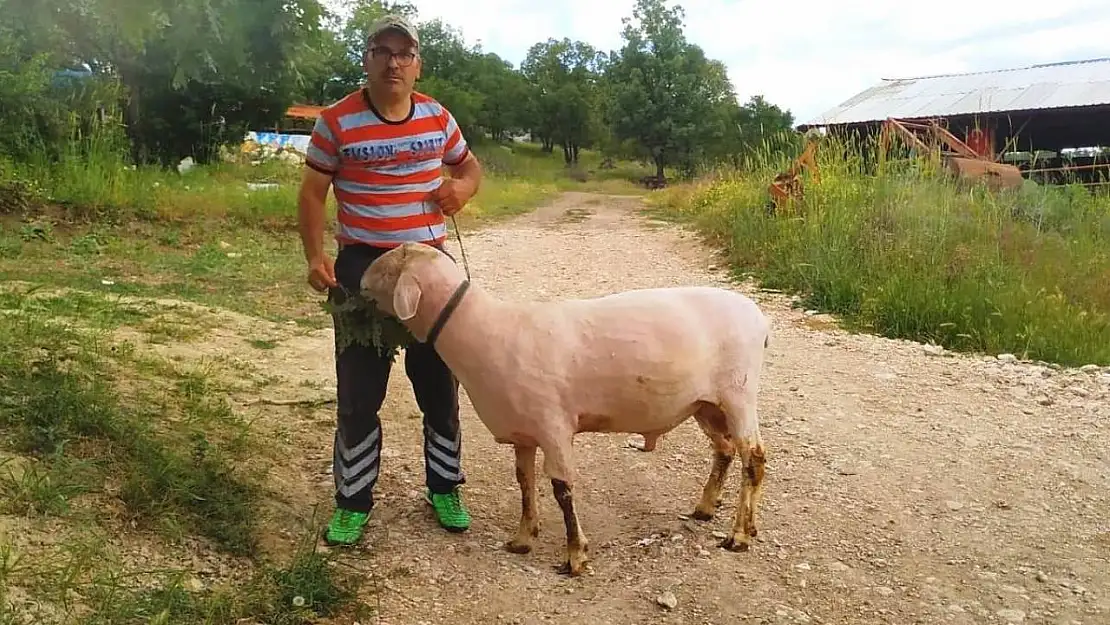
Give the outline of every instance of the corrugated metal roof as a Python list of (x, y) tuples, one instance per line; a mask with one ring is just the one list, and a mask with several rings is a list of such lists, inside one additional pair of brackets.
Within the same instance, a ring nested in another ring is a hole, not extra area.
[(888, 118), (942, 117), (967, 114), (1110, 104), (1110, 58), (1097, 59), (1040, 65), (1022, 68), (972, 73), (902, 79), (886, 79), (806, 123), (802, 127), (879, 121)]

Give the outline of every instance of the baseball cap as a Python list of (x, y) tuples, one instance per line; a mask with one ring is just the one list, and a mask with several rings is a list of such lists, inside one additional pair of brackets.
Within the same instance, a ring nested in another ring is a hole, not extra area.
[(367, 36), (367, 41), (371, 41), (380, 34), (387, 30), (394, 29), (399, 31), (411, 39), (418, 48), (419, 46), (419, 38), (417, 30), (408, 19), (399, 14), (391, 14), (385, 16), (374, 23), (371, 27)]

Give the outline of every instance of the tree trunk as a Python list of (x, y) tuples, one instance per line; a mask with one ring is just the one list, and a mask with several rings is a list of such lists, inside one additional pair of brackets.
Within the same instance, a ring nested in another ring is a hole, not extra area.
[(661, 182), (665, 180), (664, 175), (664, 162), (663, 155), (660, 153), (653, 157), (656, 167), (656, 175), (657, 179)]
[(574, 162), (572, 156), (572, 148), (568, 143), (564, 142), (562, 146), (563, 147), (564, 161), (566, 166), (570, 166)]

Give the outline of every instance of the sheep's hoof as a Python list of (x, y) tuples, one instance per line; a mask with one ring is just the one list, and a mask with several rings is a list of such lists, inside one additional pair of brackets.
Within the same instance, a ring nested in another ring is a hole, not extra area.
[(714, 514), (701, 511), (702, 510), (695, 509), (691, 516), (695, 520), (703, 522), (711, 521), (714, 517)]
[(719, 543), (719, 547), (720, 547), (733, 552), (745, 552), (749, 550), (750, 546), (747, 541), (736, 541), (734, 537), (730, 536)]
[(558, 574), (573, 577), (579, 576), (584, 572), (585, 566), (581, 565), (575, 569), (569, 560), (561, 564), (554, 567)]
[(531, 552), (532, 548), (531, 544), (518, 542), (514, 540), (506, 543), (505, 546), (506, 551), (516, 554), (521, 555), (527, 554)]
[(630, 438), (626, 443), (627, 447), (637, 451), (649, 453), (654, 451), (656, 446), (656, 440), (654, 439), (649, 440), (647, 439), (641, 442)]

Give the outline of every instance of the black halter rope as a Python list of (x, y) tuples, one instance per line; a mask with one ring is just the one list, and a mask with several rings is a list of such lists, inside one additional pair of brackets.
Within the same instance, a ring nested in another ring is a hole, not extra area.
[(454, 292), (438, 315), (429, 333), (425, 342), (434, 347), (435, 342), (444, 327), (458, 306), (470, 285), (469, 277), (460, 283)]

